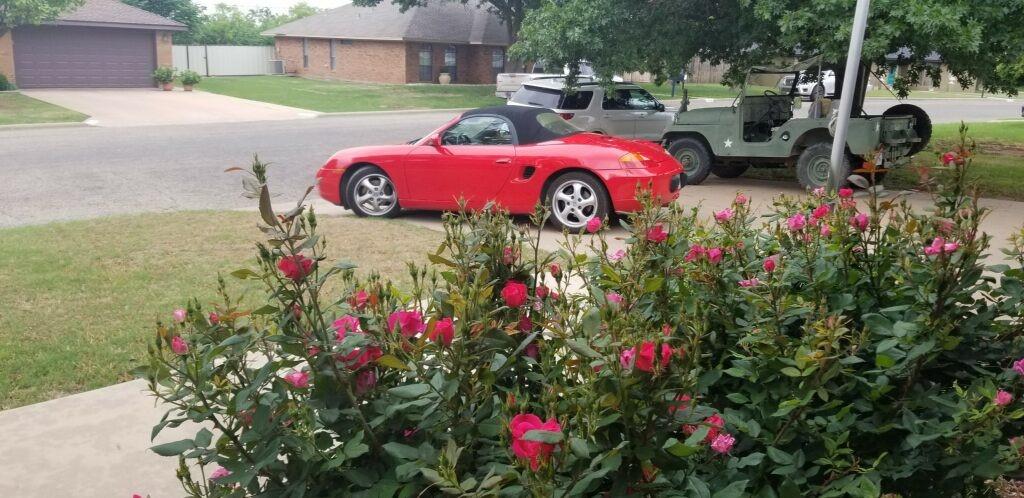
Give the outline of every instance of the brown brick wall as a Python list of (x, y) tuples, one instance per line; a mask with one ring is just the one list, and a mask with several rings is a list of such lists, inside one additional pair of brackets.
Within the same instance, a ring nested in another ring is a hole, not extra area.
[[(351, 40), (351, 42), (340, 43), (335, 40), (308, 38), (308, 67), (303, 67), (302, 38), (277, 37), (276, 47), (279, 58), (284, 61), (285, 72), (316, 79), (329, 79), (402, 84), (406, 82), (405, 60), (406, 54), (404, 44), (400, 42)], [(330, 65), (330, 45), (334, 42), (336, 62), (333, 70)]]
[(7, 32), (0, 36), (0, 74), (4, 74), (12, 84), (15, 82), (13, 45), (13, 39), (10, 29)]
[[(491, 51), (496, 47), (473, 45), (455, 45), (456, 51), (456, 74), (453, 83), (468, 84), (495, 84), (495, 76), (491, 68)], [(409, 83), (420, 82), (419, 74), (419, 55), (421, 47), (428, 44), (418, 43), (408, 43), (406, 49), (406, 78)], [(445, 50), (451, 45), (443, 44), (429, 44), (431, 48), (432, 60), (431, 83), (437, 83), (440, 74), (444, 68), (444, 58)]]

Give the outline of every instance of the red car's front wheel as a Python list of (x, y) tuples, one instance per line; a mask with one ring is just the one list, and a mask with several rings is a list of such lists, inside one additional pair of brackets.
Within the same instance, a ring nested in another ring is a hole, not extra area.
[(603, 218), (608, 215), (610, 208), (607, 191), (601, 182), (590, 175), (578, 172), (571, 172), (559, 176), (551, 183), (551, 187), (548, 192), (548, 201), (552, 214), (552, 222), (556, 227), (574, 231), (585, 228), (587, 223), (593, 218)]
[(347, 204), (358, 216), (371, 217), (384, 217), (389, 218), (397, 216), (401, 209), (399, 204), (398, 195), (393, 183), (384, 171), (372, 166), (367, 166), (355, 172), (347, 183)]

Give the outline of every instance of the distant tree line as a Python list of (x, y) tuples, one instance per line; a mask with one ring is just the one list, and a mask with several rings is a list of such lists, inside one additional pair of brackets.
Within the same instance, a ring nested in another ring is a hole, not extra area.
[(312, 15), (323, 10), (303, 2), (295, 3), (285, 14), (276, 14), (268, 8), (251, 9), (246, 11), (231, 5), (219, 3), (209, 12), (191, 0), (122, 0), (126, 3), (177, 21), (189, 26), (189, 30), (175, 35), (174, 43), (179, 44), (237, 45), (273, 45), (273, 38), (260, 35), (263, 31), (297, 19)]

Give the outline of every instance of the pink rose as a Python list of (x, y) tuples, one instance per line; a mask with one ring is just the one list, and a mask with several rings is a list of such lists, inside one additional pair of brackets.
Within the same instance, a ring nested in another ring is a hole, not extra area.
[(743, 288), (750, 288), (758, 286), (760, 282), (756, 277), (749, 279), (738, 281), (738, 285)]
[(454, 336), (454, 331), (453, 320), (449, 316), (435, 321), (433, 330), (427, 338), (432, 341), (447, 346), (453, 342)]
[(283, 380), (292, 386), (299, 389), (307, 388), (310, 386), (309, 373), (307, 372), (298, 372), (294, 371), (284, 375)]
[(606, 300), (611, 304), (615, 305), (617, 307), (621, 305), (623, 301), (623, 297), (619, 294), (615, 292), (608, 292), (605, 296)]
[(219, 315), (215, 312), (211, 312), (208, 316), (209, 320), (211, 324), (215, 325), (219, 324), (220, 320), (220, 319)]
[(517, 326), (518, 330), (522, 332), (531, 332), (533, 329), (533, 323), (529, 316), (523, 315), (520, 319)]
[(705, 419), (704, 423), (709, 427), (708, 435), (706, 436), (705, 441), (708, 442), (713, 441), (719, 434), (721, 429), (725, 427), (725, 420), (718, 414), (714, 414)]
[(711, 443), (711, 448), (716, 452), (722, 454), (729, 453), (735, 442), (735, 439), (732, 435), (723, 433), (716, 436)]
[(533, 431), (556, 432), (560, 433), (562, 429), (558, 422), (553, 417), (544, 422), (534, 414), (518, 414), (512, 418), (509, 427), (512, 438), (512, 450), (516, 457), (529, 461), (531, 470), (537, 471), (542, 463), (546, 461), (554, 451), (556, 445), (537, 441), (530, 441), (523, 439), (526, 433)]
[(994, 404), (998, 406), (1006, 406), (1010, 404), (1013, 400), (1013, 395), (1005, 390), (998, 390), (993, 400)]
[(396, 331), (396, 326), (399, 333), (406, 337), (413, 337), (423, 332), (427, 328), (422, 315), (419, 311), (413, 310), (408, 311), (400, 310), (390, 314), (387, 321), (389, 330)]
[(690, 248), (687, 254), (684, 258), (684, 262), (692, 262), (700, 258), (705, 255), (706, 249), (702, 245), (698, 244), (693, 244)]
[(527, 296), (527, 288), (524, 284), (514, 280), (509, 280), (505, 285), (501, 292), (501, 295), (506, 305), (512, 308), (517, 308), (521, 306), (525, 303)]
[(823, 237), (830, 237), (832, 233), (831, 227), (827, 224), (822, 224), (820, 230), (820, 235)]
[(840, 198), (850, 198), (852, 197), (854, 192), (851, 188), (847, 187), (843, 187), (838, 190), (838, 194)]
[(740, 193), (738, 193), (734, 199), (734, 203), (737, 205), (743, 205), (748, 204), (749, 200), (744, 194)]
[(556, 278), (560, 277), (561, 273), (561, 269), (559, 265), (554, 263), (550, 265), (549, 270), (552, 276)]
[(1024, 376), (1024, 357), (1014, 362), (1012, 369), (1017, 373), (1022, 376)]
[(232, 473), (227, 469), (223, 467), (219, 467), (211, 473), (209, 479), (214, 480), (219, 479), (230, 476)]
[[(368, 346), (364, 348), (356, 348), (347, 354), (343, 356), (339, 354), (335, 356), (336, 360), (344, 363), (349, 368), (354, 370), (362, 367), (371, 362), (375, 361), (383, 355), (382, 350), (376, 346)], [(360, 327), (360, 323), (357, 317), (346, 315), (333, 322), (336, 333), (336, 340), (340, 342), (344, 340), (348, 333), (357, 334), (364, 334)], [(313, 350), (320, 351), (316, 348), (311, 348), (310, 355), (314, 356)]]
[(949, 165), (957, 162), (958, 158), (957, 154), (951, 151), (943, 154), (941, 160), (944, 165)]
[(186, 320), (187, 316), (186, 310), (179, 308), (173, 311), (172, 315), (175, 323), (182, 323)]
[(619, 249), (609, 253), (608, 257), (611, 262), (617, 262), (621, 260), (625, 257), (626, 253), (624, 249)]
[(636, 347), (632, 348), (626, 349), (620, 353), (620, 364), (624, 370), (628, 370), (632, 369), (636, 355)]
[(806, 225), (807, 220), (805, 215), (798, 213), (788, 218), (787, 223), (789, 230), (794, 232), (802, 230)]
[(349, 303), (354, 309), (359, 310), (364, 309), (368, 302), (369, 298), (368, 293), (364, 290), (359, 290), (350, 298)]
[(343, 340), (348, 332), (362, 334), (359, 318), (351, 315), (346, 315), (332, 322), (336, 333), (336, 339), (339, 341)]
[(824, 197), (826, 193), (826, 191), (824, 187), (818, 187), (814, 189), (813, 188), (812, 194), (813, 196), (818, 197)]
[(374, 388), (377, 382), (377, 377), (374, 369), (362, 370), (356, 377), (355, 386), (355, 394), (360, 395), (364, 394)]
[(771, 273), (775, 271), (779, 265), (780, 255), (776, 254), (765, 259), (763, 263), (763, 268), (767, 273)]
[(733, 219), (735, 215), (735, 213), (731, 208), (727, 208), (713, 213), (715, 220), (720, 223), (725, 223)]
[(601, 229), (603, 225), (603, 220), (595, 216), (588, 221), (586, 225), (586, 231), (592, 234), (597, 232)]
[(675, 397), (674, 402), (670, 403), (668, 410), (671, 415), (678, 411), (684, 411), (688, 409), (690, 405), (691, 398), (688, 394), (682, 393), (684, 394), (679, 394)]
[(539, 359), (539, 346), (537, 342), (533, 341), (525, 347), (523, 351), (523, 355), (531, 358), (535, 360)]
[(828, 216), (831, 210), (830, 206), (826, 204), (820, 205), (812, 211), (812, 217), (819, 220)]
[(861, 232), (867, 231), (869, 224), (869, 216), (865, 213), (859, 213), (849, 218), (849, 222), (851, 226)]
[(639, 370), (650, 373), (654, 372), (655, 354), (655, 344), (651, 341), (644, 341), (640, 346), (637, 352), (635, 365)]
[(959, 246), (960, 245), (956, 242), (947, 242), (947, 243), (943, 245), (943, 252), (948, 253), (952, 253), (958, 250)]
[(279, 261), (277, 267), (283, 276), (296, 282), (300, 281), (310, 274), (314, 261), (300, 254), (285, 256)]
[(550, 289), (544, 285), (538, 285), (535, 291), (537, 298), (543, 299), (547, 297), (550, 293)]
[(672, 348), (666, 343), (661, 343), (661, 353), (660, 362), (663, 368), (667, 368), (669, 366), (673, 352)]
[(514, 250), (510, 247), (503, 247), (503, 263), (506, 265), (512, 265), (515, 260)]
[(723, 251), (720, 247), (716, 247), (708, 250), (706, 254), (709, 262), (713, 264), (717, 264), (722, 261), (723, 257)]
[(672, 332), (672, 330), (671, 326), (667, 324), (663, 324), (662, 329), (663, 336), (667, 337), (671, 336)]
[(649, 229), (646, 234), (647, 241), (657, 244), (659, 244), (667, 240), (668, 233), (661, 224), (657, 224)]
[(178, 355), (186, 355), (189, 351), (189, 347), (185, 340), (180, 336), (175, 336), (171, 342), (171, 348), (174, 353)]

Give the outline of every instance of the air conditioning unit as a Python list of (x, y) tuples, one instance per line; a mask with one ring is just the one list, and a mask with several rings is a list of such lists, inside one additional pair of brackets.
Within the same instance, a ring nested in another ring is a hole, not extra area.
[(285, 74), (284, 65), (284, 60), (269, 60), (270, 70), (270, 74), (281, 75)]

